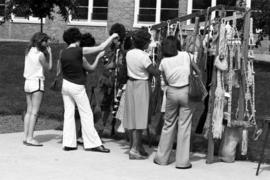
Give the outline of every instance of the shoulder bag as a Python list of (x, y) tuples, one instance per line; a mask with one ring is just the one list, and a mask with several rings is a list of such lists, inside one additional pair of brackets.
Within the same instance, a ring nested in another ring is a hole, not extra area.
[(205, 86), (202, 81), (201, 77), (193, 66), (193, 60), (191, 58), (190, 54), (188, 53), (190, 60), (190, 67), (189, 84), (189, 98), (194, 101), (204, 101), (208, 93)]

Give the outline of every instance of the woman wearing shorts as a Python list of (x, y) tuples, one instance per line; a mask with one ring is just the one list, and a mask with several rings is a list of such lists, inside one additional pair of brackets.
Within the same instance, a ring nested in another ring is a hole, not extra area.
[(36, 122), (38, 114), (44, 91), (44, 82), (45, 78), (44, 73), (44, 69), (48, 70), (52, 70), (52, 58), (51, 49), (48, 45), (49, 36), (47, 34), (38, 32), (34, 34), (30, 41), (29, 47), (26, 52), (25, 60), (24, 73), (23, 75), (25, 79), (24, 90), (26, 94), (27, 108), (26, 113), (24, 117), (24, 134), (25, 136), (23, 142), (25, 145), (32, 146), (43, 146), (38, 141), (34, 139), (33, 135)]

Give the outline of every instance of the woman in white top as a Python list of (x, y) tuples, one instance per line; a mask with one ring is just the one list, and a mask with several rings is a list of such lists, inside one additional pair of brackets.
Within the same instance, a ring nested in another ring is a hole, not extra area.
[(43, 95), (44, 89), (44, 82), (45, 78), (44, 73), (44, 69), (51, 70), (52, 68), (52, 58), (51, 49), (48, 45), (49, 36), (47, 34), (38, 32), (34, 34), (30, 41), (30, 43), (26, 53), (25, 60), (24, 73), (23, 75), (25, 79), (24, 90), (26, 94), (27, 105), (27, 109), (26, 113), (24, 117), (24, 135), (25, 135), (23, 143), (29, 146), (43, 146), (38, 141), (34, 139), (33, 135), (36, 122), (39, 110)]
[(157, 152), (154, 161), (154, 163), (161, 165), (165, 165), (169, 164), (169, 156), (170, 156), (177, 128), (178, 128), (177, 138), (176, 159), (176, 168), (183, 169), (191, 168), (191, 164), (189, 160), (190, 143), (191, 127), (192, 111), (189, 104), (189, 98), (188, 94), (189, 88), (190, 62), (195, 67), (196, 65), (191, 60), (193, 56), (186, 52), (177, 50), (177, 39), (172, 36), (168, 36), (162, 43), (162, 48), (163, 58), (160, 65), (159, 70), (162, 72), (164, 79), (168, 86), (166, 92), (166, 97), (165, 120)]
[(149, 97), (149, 74), (159, 76), (158, 70), (155, 70), (150, 59), (148, 55), (144, 50), (148, 48), (150, 41), (151, 36), (146, 30), (141, 29), (136, 31), (132, 38), (135, 48), (127, 52), (126, 57), (127, 69), (129, 78), (127, 82), (126, 89), (126, 96), (123, 126), (128, 129), (130, 134), (131, 148), (129, 154), (129, 159), (145, 159), (148, 155), (145, 151), (143, 147), (141, 138), (142, 134), (142, 130), (146, 129), (148, 121)]

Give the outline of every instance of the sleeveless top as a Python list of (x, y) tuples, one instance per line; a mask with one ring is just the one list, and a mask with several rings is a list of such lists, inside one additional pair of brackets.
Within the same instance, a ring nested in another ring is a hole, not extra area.
[(86, 72), (84, 68), (83, 67), (83, 59), (82, 48), (80, 47), (69, 47), (71, 48), (64, 49), (62, 52), (61, 59), (61, 63), (63, 75), (63, 78), (73, 83), (81, 85), (85, 85), (86, 83)]
[(27, 55), (25, 57), (25, 62), (24, 71), (23, 75), (25, 79), (36, 79), (45, 80), (44, 71), (42, 64), (41, 64), (39, 59), (42, 54), (43, 53), (36, 48), (37, 47), (32, 47), (29, 51)]

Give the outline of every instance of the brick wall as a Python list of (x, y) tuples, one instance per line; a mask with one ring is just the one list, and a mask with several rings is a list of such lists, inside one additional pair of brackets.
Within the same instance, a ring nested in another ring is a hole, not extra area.
[[(110, 29), (111, 25), (115, 23), (121, 23), (129, 30), (133, 29), (134, 18), (135, 0), (109, 0), (108, 9), (108, 27), (82, 26), (76, 26), (83, 32), (90, 32), (96, 39), (97, 43), (100, 43), (108, 37), (108, 29)], [(25, 40), (29, 40), (34, 33), (40, 31), (40, 24), (19, 23), (9, 22), (0, 25), (0, 39), (12, 39)], [(46, 19), (44, 26), (44, 32), (48, 34), (60, 42), (62, 42), (62, 35), (64, 30), (70, 27), (75, 27), (72, 25), (68, 25), (59, 14), (55, 14), (54, 20)], [(185, 15), (187, 11), (187, 0), (179, 0), (179, 16)]]
[(133, 28), (134, 14), (135, 4), (135, 0), (109, 0), (109, 4), (108, 19), (108, 29), (110, 29), (111, 25), (115, 23), (119, 23), (123, 24), (126, 28), (126, 29), (130, 29), (129, 30)]
[[(34, 33), (40, 31), (40, 24), (19, 23), (15, 23), (7, 22), (0, 26), (0, 39), (12, 39), (25, 40), (29, 40)], [(47, 33), (48, 34), (57, 40), (57, 41), (62, 42), (62, 35), (64, 30), (69, 28), (70, 27), (75, 27), (75, 26), (69, 25), (58, 15), (55, 15), (55, 16), (54, 20), (52, 20), (46, 19), (46, 21), (43, 27), (43, 32)], [(89, 32), (96, 38), (97, 42), (100, 42), (106, 38), (107, 34), (107, 28), (105, 27), (80, 26), (76, 26), (77, 27), (83, 32)]]

